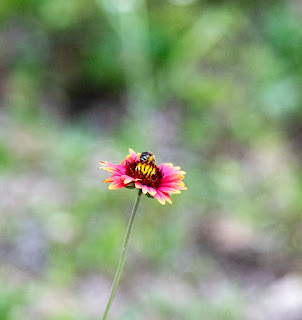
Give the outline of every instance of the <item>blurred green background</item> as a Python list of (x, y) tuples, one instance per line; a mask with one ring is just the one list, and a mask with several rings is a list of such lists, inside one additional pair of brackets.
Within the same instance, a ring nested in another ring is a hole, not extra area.
[(153, 151), (158, 163), (171, 162), (188, 172), (184, 180), (189, 190), (172, 197), (173, 205), (161, 206), (157, 201), (144, 197), (141, 202), (122, 279), (110, 313), (110, 319), (137, 320), (302, 320), (302, 165), (302, 7), (300, 1), (294, 1), (144, 0), (0, 0), (0, 320), (89, 320), (100, 319), (108, 298), (135, 192), (130, 190), (109, 191), (103, 181), (109, 174), (98, 171), (97, 161), (120, 162), (132, 147), (136, 152)]

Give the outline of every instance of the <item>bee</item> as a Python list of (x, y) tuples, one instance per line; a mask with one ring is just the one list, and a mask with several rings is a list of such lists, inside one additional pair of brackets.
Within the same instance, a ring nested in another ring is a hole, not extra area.
[(148, 152), (142, 152), (140, 156), (139, 160), (141, 163), (150, 164), (151, 164), (151, 163), (155, 165), (155, 158), (153, 154), (154, 153)]
[(147, 186), (154, 185), (155, 185), (162, 176), (161, 172), (158, 168), (155, 163), (155, 158), (152, 152), (142, 152), (139, 157), (139, 160), (134, 170), (136, 177), (140, 179), (142, 184), (149, 185)]

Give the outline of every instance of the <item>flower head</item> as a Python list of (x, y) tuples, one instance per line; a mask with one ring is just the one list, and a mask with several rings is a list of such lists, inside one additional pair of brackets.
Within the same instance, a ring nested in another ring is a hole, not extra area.
[(137, 153), (130, 148), (129, 149), (129, 155), (117, 165), (112, 164), (106, 161), (99, 161), (100, 168), (109, 172), (113, 175), (103, 181), (106, 183), (110, 183), (108, 189), (113, 190), (119, 189), (124, 187), (141, 189), (143, 193), (158, 200), (162, 204), (164, 205), (166, 201), (172, 204), (172, 202), (169, 194), (177, 194), (181, 193), (181, 190), (187, 190), (184, 184), (183, 179), (186, 172), (179, 170), (181, 168), (170, 163), (164, 163), (157, 166), (155, 163), (154, 155), (150, 152)]

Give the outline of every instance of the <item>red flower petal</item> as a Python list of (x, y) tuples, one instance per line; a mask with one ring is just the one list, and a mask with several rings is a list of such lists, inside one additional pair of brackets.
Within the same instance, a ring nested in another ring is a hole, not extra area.
[(148, 187), (146, 185), (142, 185), (142, 191), (145, 195), (146, 194), (148, 193)]
[(136, 181), (135, 182), (135, 187), (138, 189), (142, 189), (143, 187), (143, 186), (140, 182)]
[(130, 183), (135, 180), (133, 177), (129, 177), (128, 175), (122, 175), (121, 177), (120, 175), (120, 180), (126, 185)]
[(154, 197), (157, 201), (163, 205), (165, 205), (165, 197), (161, 191), (157, 190), (156, 195), (155, 193)]
[(173, 174), (165, 176), (164, 176), (161, 181), (161, 183), (165, 183), (177, 181), (181, 180), (185, 177), (183, 175), (177, 174)]
[(154, 196), (156, 194), (156, 190), (154, 188), (150, 187), (148, 187), (148, 193), (152, 196)]
[(110, 183), (118, 180), (115, 178), (118, 176), (113, 176), (115, 175), (111, 176), (105, 179), (104, 182), (106, 183)]
[(102, 169), (107, 171), (113, 174), (125, 174), (126, 172), (126, 170), (124, 166), (120, 165), (115, 165), (106, 161), (101, 161), (98, 163), (102, 166), (98, 168), (101, 169)]
[(166, 193), (162, 192), (163, 196), (164, 196), (165, 200), (166, 201), (171, 204), (172, 204), (172, 201), (170, 196)]
[(180, 194), (181, 192), (179, 188), (172, 188), (164, 187), (160, 187), (156, 189), (162, 192), (173, 194)]

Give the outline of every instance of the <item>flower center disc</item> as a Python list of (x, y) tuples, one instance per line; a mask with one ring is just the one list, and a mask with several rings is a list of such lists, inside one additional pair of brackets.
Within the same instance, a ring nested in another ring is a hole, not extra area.
[(145, 185), (152, 187), (157, 187), (159, 182), (162, 178), (162, 173), (154, 163), (146, 163), (139, 161), (128, 165), (127, 170), (127, 175), (128, 175), (136, 179), (140, 179), (142, 184)]

